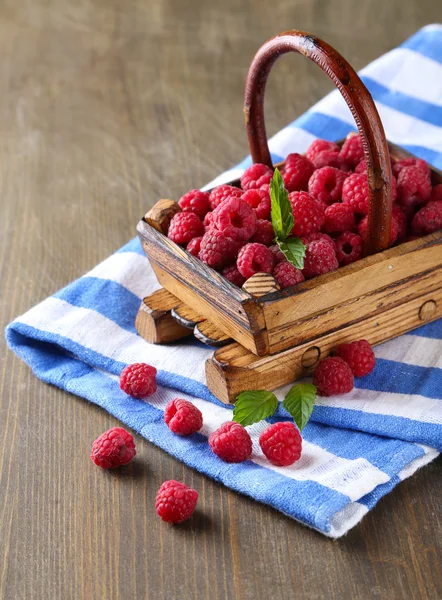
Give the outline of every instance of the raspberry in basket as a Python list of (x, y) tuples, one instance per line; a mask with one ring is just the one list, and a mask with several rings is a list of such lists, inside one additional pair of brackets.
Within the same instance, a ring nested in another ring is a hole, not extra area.
[(348, 204), (340, 203), (335, 203), (325, 208), (325, 222), (322, 230), (328, 233), (339, 233), (351, 230), (355, 227), (355, 218), (352, 206)]
[(202, 238), (202, 236), (201, 236), (194, 238), (188, 243), (187, 248), (186, 248), (188, 252), (197, 257), (199, 255)]
[(201, 411), (189, 401), (177, 398), (170, 401), (167, 405), (164, 412), (164, 420), (171, 431), (179, 435), (184, 436), (193, 434), (199, 431), (203, 424), (203, 419)]
[(136, 450), (132, 434), (119, 427), (115, 427), (105, 432), (94, 441), (90, 457), (95, 464), (105, 469), (109, 469), (128, 464), (136, 454)]
[(273, 243), (275, 235), (274, 232), (273, 227), (271, 222), (265, 219), (258, 219), (257, 222), (256, 230), (254, 234), (251, 239), (251, 243), (252, 242), (260, 243), (264, 245), (269, 246)]
[(354, 377), (350, 367), (341, 357), (328, 357), (320, 361), (315, 369), (313, 376), (313, 384), (316, 386), (318, 394), (322, 396), (331, 396), (350, 392), (354, 386)]
[(430, 178), (430, 169), (428, 165), (424, 160), (416, 158), (409, 158), (398, 160), (392, 167), (393, 175), (397, 178), (402, 169), (406, 167), (413, 166), (418, 168), (425, 174)]
[(302, 449), (302, 438), (296, 426), (291, 422), (277, 422), (266, 428), (261, 434), (259, 438), (259, 444), (264, 454), (273, 465), (280, 466), (288, 466), (292, 464), (300, 458)]
[(361, 215), (367, 215), (369, 208), (369, 192), (367, 176), (366, 174), (356, 174), (354, 173), (347, 177), (343, 184), (342, 193), (342, 202), (351, 206), (354, 212)]
[(168, 237), (174, 242), (179, 245), (185, 246), (194, 238), (200, 236), (204, 233), (204, 226), (203, 224), (197, 215), (191, 212), (179, 212), (171, 220), (168, 232)]
[(214, 213), (212, 210), (205, 215), (203, 223), (204, 225), (205, 231), (208, 231), (213, 225), (214, 227), (213, 219), (214, 221)]
[(362, 257), (362, 240), (361, 236), (350, 231), (345, 231), (340, 236), (335, 239), (336, 256), (340, 265), (343, 266), (354, 262), (358, 260)]
[(269, 184), (273, 176), (273, 170), (269, 166), (259, 163), (255, 163), (246, 169), (240, 180), (242, 189), (245, 191), (251, 189), (258, 189), (262, 186)]
[[(392, 216), (391, 222), (390, 245), (391, 247), (395, 243), (398, 237), (399, 229), (398, 222), (394, 216)], [(368, 223), (368, 216), (365, 216), (359, 224), (358, 228), (358, 232), (362, 239), (365, 240), (367, 235)]]
[(259, 243), (248, 243), (239, 251), (237, 262), (237, 266), (240, 273), (247, 279), (259, 272), (272, 273), (274, 264), (274, 256), (272, 251), (267, 247)]
[(210, 192), (209, 199), (210, 205), (213, 210), (222, 202), (229, 197), (240, 197), (243, 193), (242, 189), (226, 184), (224, 184), (215, 188)]
[(255, 232), (257, 224), (257, 219), (254, 210), (244, 201), (239, 198), (231, 197), (221, 203), (214, 211), (214, 223), (218, 230), (223, 232), (226, 237), (242, 242), (248, 241), (252, 237)]
[(304, 268), (302, 272), (306, 279), (309, 279), (322, 274), (338, 269), (339, 265), (334, 246), (325, 239), (318, 239), (310, 242), (307, 246), (304, 262)]
[(335, 355), (343, 359), (350, 367), (355, 377), (362, 377), (367, 375), (373, 371), (376, 363), (376, 359), (372, 348), (370, 344), (367, 340), (360, 340), (349, 343), (345, 343), (338, 346), (335, 351)]
[(396, 242), (401, 242), (406, 238), (408, 231), (408, 220), (406, 215), (400, 206), (393, 204), (392, 209), (392, 216), (395, 220), (397, 224), (397, 235)]
[(306, 152), (306, 156), (316, 167), (315, 160), (321, 153), (326, 152), (333, 152), (340, 153), (340, 148), (336, 143), (321, 139), (315, 139), (310, 145)]
[(142, 398), (153, 394), (156, 390), (156, 378), (157, 370), (152, 366), (145, 363), (134, 363), (124, 368), (120, 375), (120, 388), (128, 395), (135, 398)]
[(269, 247), (274, 256), (275, 265), (276, 264), (287, 260), (285, 256), (277, 244), (276, 244)]
[(243, 426), (235, 422), (231, 421), (225, 423), (209, 436), (209, 444), (213, 452), (224, 461), (230, 463), (237, 463), (242, 462), (248, 458), (252, 451), (252, 441), (248, 432)]
[(246, 280), (241, 274), (238, 269), (236, 265), (231, 265), (226, 267), (222, 270), (221, 274), (232, 283), (238, 287), (242, 287)]
[(347, 176), (347, 174), (334, 167), (326, 166), (315, 171), (310, 178), (308, 185), (308, 191), (310, 195), (323, 203), (327, 205), (340, 201), (342, 196), (342, 190), (343, 184)]
[(435, 232), (435, 231), (442, 230), (442, 201), (431, 201), (417, 212), (413, 218), (412, 225), (412, 234), (420, 236)]
[(442, 201), (442, 184), (435, 185), (432, 189), (430, 200), (433, 201)]
[(420, 204), (422, 204), (429, 200), (432, 192), (430, 176), (417, 166), (406, 166), (399, 173), (397, 181), (397, 187), (399, 200), (399, 203), (407, 209), (413, 208)]
[(270, 197), (268, 191), (261, 189), (251, 189), (243, 193), (241, 197), (242, 201), (243, 200), (253, 208), (255, 212), (258, 219), (269, 219), (271, 210), (271, 202)]
[(301, 271), (289, 262), (288, 261), (284, 261), (277, 264), (274, 269), (273, 274), (278, 285), (283, 289), (299, 284), (305, 280), (304, 276)]
[(356, 167), (364, 158), (364, 152), (361, 135), (351, 132), (343, 144), (340, 153), (340, 157), (344, 162), (348, 164), (352, 167)]
[(238, 253), (238, 243), (235, 241), (226, 237), (224, 233), (212, 227), (204, 235), (201, 241), (199, 256), (200, 260), (216, 270), (220, 270), (225, 266), (234, 260), (235, 253)]
[(285, 164), (281, 172), (286, 189), (290, 192), (302, 190), (307, 190), (309, 180), (314, 171), (314, 166), (306, 157), (296, 153), (292, 153), (287, 156)]
[(294, 226), (292, 231), (292, 235), (299, 237), (320, 231), (325, 221), (325, 206), (320, 202), (311, 197), (306, 191), (297, 191), (289, 193), (289, 198), (292, 208), (294, 220)]
[(198, 498), (198, 492), (182, 483), (174, 480), (170, 480), (163, 483), (157, 492), (155, 508), (157, 513), (162, 520), (166, 522), (178, 524), (188, 519), (193, 513), (196, 507)]
[(202, 220), (211, 209), (209, 198), (209, 193), (197, 189), (193, 189), (186, 194), (180, 199), (178, 203), (182, 211), (187, 212), (192, 212), (196, 214)]

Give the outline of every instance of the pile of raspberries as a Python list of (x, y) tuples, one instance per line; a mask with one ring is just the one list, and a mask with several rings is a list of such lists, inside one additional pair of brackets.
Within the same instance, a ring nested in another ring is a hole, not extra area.
[[(301, 272), (288, 262), (274, 241), (274, 231), (270, 220), (271, 204), (268, 186), (274, 174), (270, 167), (257, 163), (247, 169), (240, 180), (241, 188), (223, 184), (209, 192), (191, 190), (178, 201), (182, 211), (174, 216), (169, 226), (168, 237), (239, 287), (250, 277), (258, 272), (272, 273), (281, 289), (286, 288), (356, 261), (362, 257), (362, 244), (367, 232), (369, 202), (368, 197), (368, 181), (361, 137), (352, 132), (340, 148), (336, 143), (318, 139), (311, 144), (304, 156), (296, 153), (289, 154), (281, 171), (292, 208), (295, 224), (291, 235), (301, 238), (307, 247), (304, 267)], [(432, 186), (429, 166), (424, 160), (411, 158), (396, 161), (391, 157), (393, 176), (393, 208), (390, 246), (442, 229), (442, 184)]]

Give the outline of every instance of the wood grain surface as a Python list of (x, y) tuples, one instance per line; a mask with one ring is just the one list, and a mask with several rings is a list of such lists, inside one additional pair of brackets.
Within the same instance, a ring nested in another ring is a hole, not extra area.
[[(373, 0), (369, 2), (308, 0), (226, 0), (219, 2), (203, 0), (1, 0), (0, 5), (0, 321), (2, 325), (86, 271), (134, 235), (136, 223), (158, 198), (176, 198), (184, 191), (208, 181), (248, 153), (242, 111), (244, 79), (253, 54), (265, 39), (288, 28), (308, 29), (334, 45), (357, 69), (396, 45), (422, 25), (442, 19), (440, 3), (430, 0)], [(132, 464), (118, 472), (104, 473), (87, 458), (92, 440), (118, 420), (83, 400), (43, 384), (1, 344), (0, 372), (0, 600), (235, 599), (442, 599), (441, 548), (441, 460), (437, 461), (391, 492), (364, 521), (342, 540), (335, 543), (273, 511), (231, 491), (190, 470), (137, 435), (138, 455)], [(269, 82), (265, 114), (270, 135), (290, 121), (332, 88), (309, 61), (292, 55), (276, 65)], [(160, 483), (167, 478), (181, 479), (199, 490), (200, 498), (196, 517), (180, 527), (167, 527), (154, 514), (154, 498)]]

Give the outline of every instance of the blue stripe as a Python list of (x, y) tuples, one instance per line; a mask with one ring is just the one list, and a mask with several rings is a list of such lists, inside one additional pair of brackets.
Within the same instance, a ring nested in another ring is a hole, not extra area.
[(351, 125), (337, 118), (322, 114), (323, 113), (309, 111), (295, 121), (289, 126), (300, 128), (317, 137), (331, 141), (335, 141), (345, 137), (352, 131), (356, 131), (356, 125)]
[(142, 256), (146, 256), (142, 248), (140, 241), (138, 237), (134, 237), (126, 244), (115, 252), (116, 254), (128, 252), (133, 252), (138, 254)]
[(388, 493), (401, 481), (399, 476), (394, 476), (391, 480), (385, 483), (378, 486), (371, 492), (365, 496), (358, 500), (358, 503), (364, 505), (370, 510), (375, 506), (380, 499)]
[(442, 319), (429, 323), (413, 331), (409, 335), (415, 335), (429, 338), (442, 340)]
[(437, 62), (442, 63), (442, 28), (438, 28), (434, 30), (422, 29), (403, 43), (401, 47), (412, 50), (420, 54)]

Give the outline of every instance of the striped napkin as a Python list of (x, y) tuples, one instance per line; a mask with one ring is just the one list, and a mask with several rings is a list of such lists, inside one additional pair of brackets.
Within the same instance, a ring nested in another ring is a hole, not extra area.
[[(249, 461), (239, 464), (225, 464), (209, 450), (207, 439), (211, 432), (232, 417), (232, 410), (215, 399), (205, 385), (204, 364), (211, 350), (193, 339), (166, 346), (152, 346), (135, 333), (134, 320), (142, 298), (159, 287), (137, 240), (133, 240), (84, 276), (18, 318), (6, 328), (6, 336), (10, 347), (27, 362), (39, 378), (100, 405), (143, 436), (190, 466), (240, 492), (269, 505), (332, 538), (340, 537), (359, 522), (378, 500), (404, 479), (435, 458), (442, 449), (442, 319), (376, 348), (377, 367), (371, 375), (358, 381), (353, 392), (342, 397), (319, 398), (310, 422), (303, 431), (303, 451), (300, 461), (289, 467), (274, 467), (265, 459), (257, 442), (265, 422), (248, 427), (253, 441), (253, 453)], [(431, 25), (421, 30), (399, 47), (378, 59), (361, 72), (362, 78), (374, 97), (386, 130), (387, 137), (442, 169), (442, 25)], [(272, 138), (270, 146), (275, 162), (292, 152), (303, 152), (316, 137), (334, 140), (346, 136), (354, 127), (353, 118), (338, 92), (332, 92), (303, 116)], [(191, 400), (203, 412), (204, 424), (202, 431), (188, 438), (175, 437), (164, 424), (163, 411), (168, 401), (177, 396)], [(129, 398), (119, 389), (118, 374), (125, 365), (143, 360), (158, 368), (158, 391), (145, 402)], [(250, 158), (221, 176), (209, 185), (222, 183), (239, 176), (250, 163)], [(281, 407), (277, 419), (290, 418)]]

